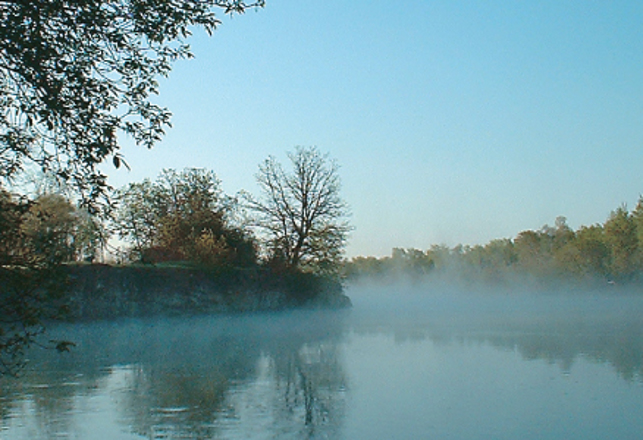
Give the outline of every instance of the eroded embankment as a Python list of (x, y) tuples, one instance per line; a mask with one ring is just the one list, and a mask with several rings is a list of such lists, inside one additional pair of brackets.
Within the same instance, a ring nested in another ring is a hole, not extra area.
[(136, 317), (158, 315), (178, 315), (277, 310), (299, 307), (316, 307), (339, 308), (351, 306), (349, 298), (343, 294), (342, 286), (337, 282), (309, 274), (293, 273), (277, 273), (260, 269), (237, 269), (217, 272), (200, 269), (175, 267), (88, 265), (84, 266), (70, 266), (65, 268), (69, 273), (69, 284), (66, 301), (69, 308), (69, 318), (73, 320), (100, 319), (122, 317)]

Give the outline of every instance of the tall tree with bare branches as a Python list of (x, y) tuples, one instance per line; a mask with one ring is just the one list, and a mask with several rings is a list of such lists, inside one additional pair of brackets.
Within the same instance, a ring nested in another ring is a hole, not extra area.
[(292, 167), (290, 172), (285, 171), (282, 165), (272, 156), (265, 160), (260, 166), (256, 178), (262, 192), (261, 200), (251, 202), (251, 207), (258, 215), (257, 225), (267, 236), (269, 258), (276, 263), (280, 263), (289, 268), (308, 270), (316, 272), (334, 272), (344, 250), (350, 226), (348, 222), (348, 207), (339, 194), (341, 186), (338, 171), (340, 165), (327, 154), (323, 154), (315, 147), (298, 147), (288, 154)]

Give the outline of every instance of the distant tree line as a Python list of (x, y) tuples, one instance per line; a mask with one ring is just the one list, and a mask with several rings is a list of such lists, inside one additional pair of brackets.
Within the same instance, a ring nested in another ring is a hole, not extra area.
[(557, 217), (554, 226), (545, 225), (540, 230), (527, 230), (519, 233), (515, 238), (495, 239), (484, 245), (467, 246), (459, 245), (452, 248), (442, 245), (433, 245), (427, 250), (394, 248), (390, 257), (355, 257), (344, 264), (344, 275), (350, 278), (371, 277), (383, 279), (387, 277), (419, 279), (425, 276), (438, 276), (461, 281), (500, 283), (516, 281), (529, 281), (539, 284), (558, 282), (579, 282), (597, 285), (625, 284), (643, 281), (643, 197), (631, 212), (624, 205), (612, 212), (604, 223), (581, 227), (575, 231), (568, 226), (565, 217)]

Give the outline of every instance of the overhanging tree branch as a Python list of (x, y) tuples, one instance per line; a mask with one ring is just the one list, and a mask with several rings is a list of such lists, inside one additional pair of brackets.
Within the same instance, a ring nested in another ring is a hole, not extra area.
[(128, 135), (139, 145), (150, 148), (159, 141), (170, 124), (169, 110), (150, 102), (152, 95), (158, 94), (158, 78), (168, 76), (174, 61), (193, 56), (185, 42), (194, 27), (202, 27), (210, 35), (221, 22), (216, 12), (223, 14), (239, 14), (250, 8), (264, 6), (264, 0), (254, 2), (202, 0), (182, 1), (162, 0), (68, 0), (16, 1), (2, 0), (0, 4), (0, 181), (9, 181), (31, 163), (67, 182), (73, 183), (85, 203), (94, 208), (97, 198), (107, 195), (108, 185), (98, 166), (109, 158), (117, 168), (122, 162), (119, 153), (119, 136)]

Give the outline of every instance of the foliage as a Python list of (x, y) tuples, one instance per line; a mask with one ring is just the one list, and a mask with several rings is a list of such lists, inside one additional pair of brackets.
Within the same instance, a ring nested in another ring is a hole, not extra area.
[[(62, 200), (55, 196), (44, 196), (34, 203), (24, 199), (17, 199), (5, 191), (0, 191), (0, 374), (15, 374), (22, 364), (24, 351), (44, 330), (44, 320), (61, 317), (64, 313), (64, 305), (59, 301), (64, 289), (66, 279), (61, 270), (61, 262), (70, 258), (72, 254), (66, 222), (70, 219), (73, 209)], [(63, 350), (69, 345), (64, 342), (58, 342), (56, 346)]]
[(262, 163), (256, 176), (262, 192), (262, 199), (250, 201), (250, 207), (258, 215), (257, 224), (267, 237), (269, 257), (274, 262), (289, 268), (301, 269), (324, 273), (330, 273), (337, 270), (350, 228), (346, 220), (348, 213), (347, 206), (339, 195), (340, 185), (337, 162), (322, 154), (314, 147), (297, 147), (294, 152), (288, 154), (293, 169), (288, 174), (274, 157), (270, 157)]
[(161, 202), (156, 193), (156, 187), (147, 179), (140, 183), (131, 183), (126, 187), (116, 191), (115, 196), (117, 204), (114, 227), (116, 233), (131, 244), (133, 250), (141, 260), (143, 251), (155, 245), (154, 241), (156, 234), (156, 223), (159, 216)]
[(175, 260), (187, 260), (210, 266), (225, 265), (247, 266), (256, 263), (255, 243), (247, 232), (228, 221), (228, 216), (236, 207), (234, 199), (224, 196), (220, 188), (220, 182), (214, 173), (205, 169), (189, 168), (180, 172), (165, 169), (154, 183), (148, 180), (141, 183), (132, 183), (117, 193), (117, 207), (115, 228), (119, 236), (131, 244), (135, 260), (153, 262)]
[(0, 120), (0, 178), (10, 180), (32, 163), (62, 179), (72, 182), (91, 208), (97, 197), (105, 195), (108, 188), (105, 176), (97, 166), (110, 158), (117, 169), (123, 162), (118, 143), (119, 134), (129, 135), (137, 145), (150, 147), (159, 140), (170, 123), (170, 111), (151, 102), (150, 97), (158, 92), (158, 78), (168, 76), (174, 61), (193, 56), (185, 41), (195, 27), (203, 27), (210, 35), (220, 23), (215, 10), (225, 14), (242, 13), (248, 8), (263, 6), (263, 0), (251, 3), (235, 0), (166, 1), (108, 0), (62, 0), (28, 1), (0, 0), (0, 106), (3, 116)]
[(77, 223), (76, 210), (66, 198), (57, 194), (45, 194), (40, 196), (31, 204), (22, 221), (21, 227), (23, 235), (32, 248), (24, 251), (35, 255), (44, 256), (50, 259), (49, 263), (71, 261), (75, 259), (74, 238)]
[(76, 229), (74, 235), (74, 246), (76, 261), (93, 262), (104, 254), (110, 234), (105, 225), (97, 216), (91, 215), (86, 209), (77, 209), (76, 214)]
[(602, 225), (593, 225), (588, 227), (582, 226), (576, 233), (575, 245), (578, 250), (578, 268), (581, 275), (588, 276), (593, 275), (604, 279), (608, 273), (610, 249), (605, 240), (604, 233), (604, 229)]
[(524, 282), (528, 280), (540, 284), (559, 281), (592, 283), (601, 285), (637, 282), (643, 280), (643, 197), (634, 209), (631, 213), (623, 206), (613, 211), (603, 225), (582, 226), (576, 232), (568, 226), (564, 217), (558, 217), (553, 227), (546, 225), (539, 230), (528, 230), (520, 232), (514, 239), (496, 239), (484, 245), (447, 247), (434, 245), (425, 252), (415, 249), (393, 249), (391, 257), (356, 257), (344, 264), (344, 275), (353, 279), (366, 276), (383, 279), (384, 277), (418, 279), (428, 274), (462, 281), (498, 283)]
[(626, 279), (631, 278), (639, 267), (638, 261), (638, 240), (636, 226), (632, 217), (625, 207), (620, 207), (611, 214), (603, 229), (605, 242), (610, 251), (608, 266), (609, 273), (615, 278)]
[(224, 225), (224, 213), (221, 204), (221, 195), (220, 182), (213, 172), (200, 169), (187, 169), (180, 173), (173, 170), (164, 170), (158, 179), (157, 189), (161, 203), (161, 214), (158, 220), (158, 242), (161, 247), (178, 251), (186, 259), (192, 259), (196, 256), (194, 246), (197, 241), (205, 234), (209, 234), (217, 239), (223, 235)]

